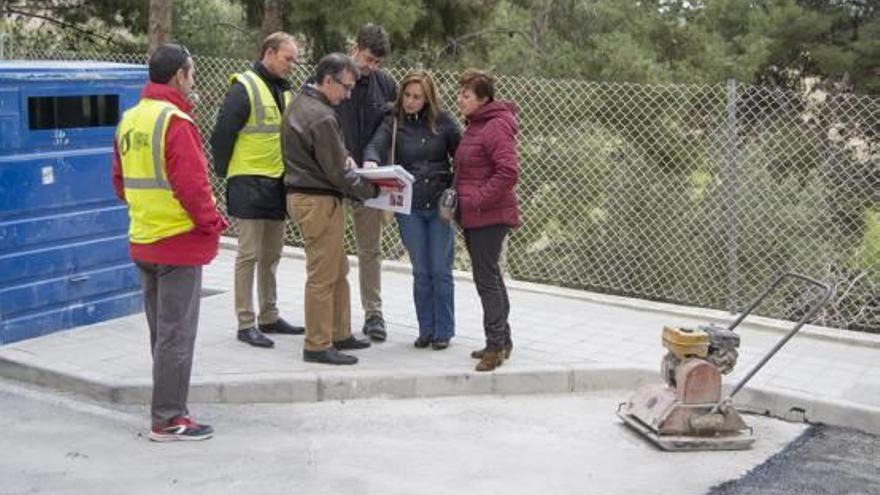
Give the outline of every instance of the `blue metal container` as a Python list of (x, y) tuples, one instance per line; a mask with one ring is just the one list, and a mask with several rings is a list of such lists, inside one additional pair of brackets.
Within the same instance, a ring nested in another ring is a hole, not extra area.
[(142, 302), (137, 272), (129, 257), (127, 235), (128, 219), (126, 206), (116, 198), (110, 181), (114, 131), (123, 112), (136, 104), (148, 74), (145, 66), (97, 62), (64, 62), (0, 61), (0, 345), (140, 311)]

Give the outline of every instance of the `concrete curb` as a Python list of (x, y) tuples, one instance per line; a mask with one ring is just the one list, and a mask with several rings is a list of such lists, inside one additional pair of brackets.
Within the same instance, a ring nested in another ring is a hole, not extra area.
[[(513, 370), (501, 368), (493, 373), (479, 373), (471, 371), (451, 372), (445, 368), (428, 369), (408, 373), (352, 370), (346, 371), (273, 373), (226, 376), (224, 380), (194, 377), (190, 387), (189, 401), (207, 403), (291, 403), (384, 398), (420, 398), (477, 395), (516, 395), (577, 392), (633, 388), (656, 379), (656, 372), (644, 370), (609, 366), (561, 367), (544, 366)], [(147, 380), (134, 380), (127, 382), (109, 382), (92, 376), (61, 372), (0, 356), (0, 376), (50, 388), (62, 389), (105, 402), (124, 404), (146, 404), (150, 403), (152, 384)]]
[(0, 376), (5, 378), (33, 384), (49, 388), (60, 389), (82, 395), (93, 399), (114, 402), (112, 389), (98, 380), (93, 380), (70, 373), (66, 373), (32, 364), (21, 362), (0, 356)]
[(842, 400), (826, 400), (805, 394), (799, 394), (771, 387), (752, 388), (746, 387), (734, 398), (738, 408), (790, 421), (799, 421), (853, 428), (874, 434), (880, 434), (880, 408)]
[[(575, 393), (615, 390), (621, 391), (620, 401), (625, 401), (630, 393), (642, 385), (657, 383), (659, 378), (655, 370), (618, 366), (597, 365), (565, 367), (532, 367), (514, 370), (502, 368), (493, 373), (451, 372), (445, 369), (425, 370), (414, 373), (389, 373), (373, 371), (342, 371), (232, 376), (222, 381), (195, 378), (191, 385), (189, 398), (192, 403), (295, 403), (368, 399), (399, 399), (486, 395), (519, 395)], [(831, 401), (769, 387), (753, 388), (746, 387), (737, 396), (735, 402), (740, 409), (790, 421), (807, 421), (854, 428), (880, 435), (880, 408), (839, 400)], [(151, 397), (151, 383), (143, 381), (123, 383), (106, 382), (93, 377), (55, 371), (0, 357), (0, 376), (51, 388), (63, 389), (101, 401), (120, 404), (148, 404)]]

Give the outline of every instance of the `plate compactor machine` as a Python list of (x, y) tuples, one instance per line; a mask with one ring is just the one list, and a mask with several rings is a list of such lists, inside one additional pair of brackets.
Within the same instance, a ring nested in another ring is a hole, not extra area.
[[(693, 329), (665, 327), (662, 333), (662, 344), (668, 351), (661, 362), (661, 375), (665, 384), (648, 385), (637, 390), (628, 401), (620, 404), (617, 415), (631, 428), (665, 450), (672, 451), (705, 450), (736, 450), (749, 448), (756, 438), (732, 403), (732, 398), (800, 329), (807, 321), (811, 321), (833, 295), (833, 287), (799, 274), (787, 273), (780, 276), (727, 328), (709, 324)], [(727, 396), (723, 398), (721, 375), (732, 372), (737, 360), (740, 337), (734, 330), (757, 306), (787, 278), (793, 278), (823, 289), (823, 293), (790, 331), (741, 379)]]

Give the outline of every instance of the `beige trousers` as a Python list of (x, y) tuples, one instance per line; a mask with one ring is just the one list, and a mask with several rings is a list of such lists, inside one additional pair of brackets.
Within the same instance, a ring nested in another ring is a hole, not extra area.
[[(280, 316), (277, 307), (276, 273), (283, 246), (284, 220), (237, 219), (239, 235), (238, 240), (238, 250), (235, 263), (235, 277), (234, 281), (235, 307), (238, 320), (238, 329), (244, 329), (255, 326), (255, 323), (268, 324), (276, 322)], [(259, 315), (255, 318), (253, 299), (253, 288), (255, 271), (256, 272)]]
[(287, 197), (287, 211), (298, 226), (303, 236), (306, 259), (305, 306), (305, 332), (304, 350), (319, 351), (328, 349), (333, 341), (344, 340), (351, 336), (351, 322), (350, 293), (347, 278), (349, 267), (344, 247), (344, 221), (342, 200), (332, 196), (289, 193)]
[(365, 316), (382, 313), (381, 284), (381, 264), (382, 260), (381, 243), (381, 236), (385, 223), (385, 216), (383, 211), (351, 202), (347, 202), (352, 213), (357, 247), (359, 282), (361, 301)]

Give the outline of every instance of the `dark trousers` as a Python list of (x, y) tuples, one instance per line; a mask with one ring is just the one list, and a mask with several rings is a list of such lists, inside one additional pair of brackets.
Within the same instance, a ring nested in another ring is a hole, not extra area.
[(202, 270), (202, 266), (179, 266), (137, 262), (144, 294), (144, 307), (150, 331), (150, 340), (153, 359), (153, 389), (151, 409), (153, 427), (161, 427), (174, 417), (188, 415), (187, 403), (196, 333), (198, 324)]
[(510, 307), (508, 296), (499, 265), (499, 261), (503, 242), (510, 229), (507, 225), (502, 224), (473, 229), (464, 229), (464, 236), (467, 249), (471, 260), (473, 277), (482, 305), (484, 316), (483, 320), (486, 339), (486, 349), (493, 351), (500, 351), (506, 343), (511, 343), (510, 328), (508, 322)]

